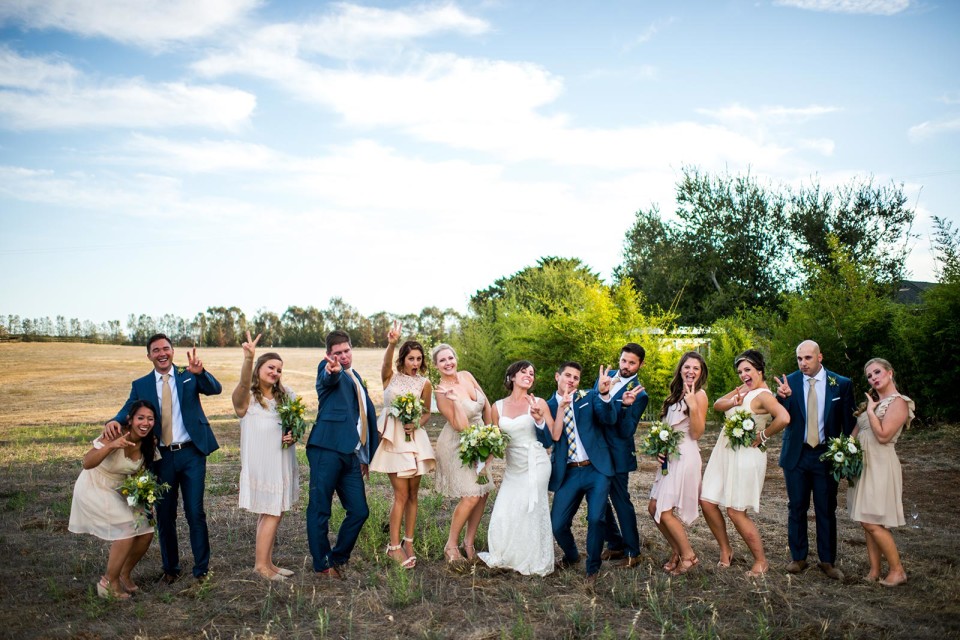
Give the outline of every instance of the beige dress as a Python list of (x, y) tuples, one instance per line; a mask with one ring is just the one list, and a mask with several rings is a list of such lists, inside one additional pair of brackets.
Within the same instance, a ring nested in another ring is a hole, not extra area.
[[(436, 447), (437, 455), (437, 469), (435, 485), (436, 490), (448, 497), (457, 498), (468, 496), (482, 496), (490, 492), (494, 483), (478, 484), (475, 466), (466, 467), (459, 458), (460, 432), (446, 422), (438, 438)], [(485, 403), (485, 397), (481, 389), (476, 388), (476, 401), (466, 397), (459, 399), (464, 408), (469, 424), (483, 424), (482, 414)], [(483, 472), (489, 478), (490, 465), (487, 465)]]
[(380, 436), (380, 442), (370, 465), (370, 470), (383, 473), (395, 473), (402, 478), (421, 476), (434, 470), (436, 461), (436, 457), (428, 435), (425, 429), (421, 428), (416, 429), (408, 443), (402, 423), (390, 413), (391, 405), (395, 398), (410, 392), (420, 398), (426, 381), (425, 377), (395, 373), (384, 391), (384, 408), (378, 420), (378, 429)]
[[(858, 438), (864, 453), (863, 469), (860, 477), (848, 491), (847, 498), (849, 517), (855, 521), (881, 525), (885, 527), (897, 527), (905, 524), (902, 502), (902, 476), (901, 465), (895, 450), (895, 445), (903, 429), (902, 425), (885, 445), (880, 443), (873, 432), (865, 410), (858, 418)], [(901, 397), (907, 403), (908, 409), (907, 425), (914, 417), (915, 404), (912, 400), (898, 393), (881, 400), (875, 409), (878, 418), (882, 418), (894, 398)]]
[[(125, 498), (118, 493), (117, 489), (127, 477), (139, 473), (142, 469), (142, 460), (132, 460), (126, 457), (123, 449), (115, 449), (97, 467), (82, 470), (75, 484), (68, 527), (72, 533), (86, 533), (110, 541), (126, 539), (153, 532), (153, 528), (139, 510), (130, 507)], [(95, 447), (99, 438), (94, 441)]]
[[(299, 474), (295, 445), (284, 448), (282, 444), (283, 431), (275, 400), (264, 398), (265, 408), (251, 395), (247, 411), (240, 421), (240, 446), (241, 468), (239, 486), (239, 507), (254, 513), (278, 516), (291, 509), (298, 500), (300, 491)], [(292, 397), (296, 396), (289, 388), (285, 388), (286, 393)]]
[(702, 461), (698, 442), (689, 436), (690, 417), (683, 412), (687, 404), (682, 400), (669, 407), (663, 422), (684, 434), (679, 446), (679, 456), (671, 456), (668, 461), (668, 474), (663, 476), (659, 463), (655, 472), (655, 479), (651, 489), (650, 498), (657, 501), (654, 519), (659, 523), (663, 512), (675, 510), (677, 517), (687, 525), (693, 524), (699, 514), (699, 501), (701, 485), (701, 467)]

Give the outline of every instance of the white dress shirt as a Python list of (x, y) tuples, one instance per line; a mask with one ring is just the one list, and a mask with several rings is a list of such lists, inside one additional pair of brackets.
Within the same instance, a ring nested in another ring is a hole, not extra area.
[[(576, 423), (575, 410), (573, 413), (573, 430), (576, 446), (576, 450), (575, 454), (571, 459), (568, 453), (567, 462), (583, 462), (589, 459), (579, 435)], [(561, 439), (567, 440), (566, 428), (563, 424), (564, 414), (565, 410), (559, 410), (559, 407), (561, 398), (559, 394), (555, 394), (556, 400), (558, 404), (558, 413), (557, 417), (561, 422)], [(578, 398), (579, 393), (575, 392), (573, 401), (570, 406), (575, 407), (578, 402), (582, 402), (584, 399)]]
[[(177, 390), (174, 366), (169, 369), (169, 377), (167, 382), (171, 392), (172, 408), (172, 444), (182, 443), (191, 441), (191, 438), (186, 429), (183, 420)], [(157, 398), (160, 405), (157, 408), (159, 413), (162, 406), (163, 381), (162, 374), (155, 370), (155, 374)], [(186, 372), (185, 375), (195, 377), (192, 373)]]

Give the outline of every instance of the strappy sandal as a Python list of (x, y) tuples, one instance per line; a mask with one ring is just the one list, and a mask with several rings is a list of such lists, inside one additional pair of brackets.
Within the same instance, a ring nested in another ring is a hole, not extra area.
[(690, 559), (686, 559), (681, 557), (680, 562), (674, 570), (670, 572), (670, 576), (679, 576), (687, 573), (699, 565), (699, 559), (696, 555)]
[[(405, 568), (412, 568), (416, 566), (417, 558), (415, 555), (412, 555), (413, 549), (413, 544), (414, 540), (412, 537), (408, 537), (404, 536), (402, 538), (401, 547), (405, 543), (409, 543), (411, 551), (411, 554), (407, 558), (402, 564)], [(407, 553), (405, 549), (404, 548), (404, 553)]]
[(97, 593), (100, 598), (110, 600), (110, 599), (125, 600), (130, 599), (130, 594), (125, 592), (120, 594), (115, 593), (112, 589), (109, 581), (106, 576), (102, 576), (100, 580), (97, 584)]
[(464, 543), (463, 546), (464, 554), (468, 560), (473, 561), (476, 559), (476, 553), (474, 545), (468, 545)]
[(680, 562), (680, 556), (676, 554), (673, 554), (668, 562), (663, 565), (663, 570), (668, 573), (672, 573), (676, 569)]
[(386, 544), (386, 551), (387, 555), (394, 559), (403, 569), (412, 569), (415, 563), (415, 557), (413, 563), (410, 562), (411, 558), (405, 558), (402, 560), (398, 560), (389, 554), (398, 551), (405, 553), (402, 548), (402, 544), (394, 545)]

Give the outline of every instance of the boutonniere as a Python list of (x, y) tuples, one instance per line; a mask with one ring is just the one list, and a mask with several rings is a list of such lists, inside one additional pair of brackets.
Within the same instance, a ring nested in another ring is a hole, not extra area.
[(587, 394), (587, 392), (583, 390), (578, 390), (576, 396), (578, 400), (583, 399)]
[(182, 366), (178, 366), (177, 369), (177, 373), (181, 375), (182, 375), (185, 373), (186, 369), (186, 367)]
[(626, 391), (631, 391), (636, 385), (636, 380), (631, 380), (626, 386)]
[(835, 387), (838, 386), (837, 379), (833, 376), (828, 376), (828, 383), (831, 387)]

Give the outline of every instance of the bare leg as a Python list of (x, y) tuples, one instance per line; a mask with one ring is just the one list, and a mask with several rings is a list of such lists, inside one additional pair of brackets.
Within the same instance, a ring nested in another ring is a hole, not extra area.
[(134, 543), (134, 538), (113, 541), (111, 545), (109, 553), (105, 576), (109, 583), (110, 589), (115, 596), (120, 597), (128, 597), (119, 580), (120, 574)]
[(764, 551), (761, 537), (756, 525), (744, 510), (739, 510), (728, 508), (727, 513), (741, 537), (747, 545), (754, 558), (754, 562), (748, 574), (755, 577), (767, 573), (769, 566)]
[(479, 498), (478, 502), (470, 513), (467, 523), (463, 541), (465, 550), (467, 552), (468, 558), (473, 559), (475, 556), (474, 543), (475, 545), (475, 537), (483, 515), (488, 496), (485, 494)]
[(421, 477), (419, 475), (406, 479), (408, 488), (408, 495), (405, 507), (404, 506), (405, 532), (404, 551), (407, 557), (414, 557), (415, 555), (412, 541), (415, 535), (418, 509), (418, 495)]
[(672, 511), (666, 511), (660, 514), (661, 523), (669, 533), (674, 542), (674, 547), (680, 556), (680, 562), (671, 574), (674, 575), (680, 575), (687, 572), (700, 562), (689, 542), (683, 523), (674, 515)]
[(718, 563), (718, 567), (729, 567), (732, 562), (733, 556), (733, 551), (726, 528), (726, 524), (721, 511), (717, 504), (701, 499), (700, 504), (704, 518), (718, 543), (720, 552), (720, 558)]
[(482, 498), (479, 496), (464, 496), (459, 502), (453, 512), (450, 529), (444, 551), (448, 562), (464, 559), (459, 550), (459, 542), (460, 534), (472, 516), (474, 511), (479, 504)]
[(272, 554), (276, 533), (282, 517), (265, 514), (260, 514), (258, 518), (255, 547), (255, 563), (254, 570), (265, 578), (273, 578), (277, 572), (273, 569)]
[(657, 500), (650, 500), (648, 504), (648, 512), (651, 518), (665, 539), (671, 547), (672, 553), (670, 560), (663, 565), (663, 569), (668, 572), (674, 571), (680, 563), (680, 550), (669, 529), (663, 521), (661, 516), (661, 520), (658, 523), (656, 519)]
[(405, 478), (399, 478), (396, 473), (389, 473), (389, 478), (394, 491), (394, 498), (389, 517), (389, 543), (392, 550), (388, 550), (388, 554), (397, 562), (402, 563), (406, 561), (407, 555), (400, 546), (401, 530), (405, 510), (409, 497), (409, 481)]
[[(269, 565), (273, 572), (278, 573), (279, 569), (273, 561), (273, 555), (276, 539), (276, 534), (283, 517), (282, 513), (278, 516), (270, 516), (276, 518), (276, 524), (274, 528), (273, 534), (270, 538), (269, 543), (269, 547), (267, 551), (267, 556), (269, 560)], [(292, 575), (293, 572), (287, 571), (286, 574)]]
[(123, 564), (120, 571), (119, 578), (122, 587), (128, 592), (133, 593), (139, 589), (132, 580), (131, 573), (148, 549), (153, 539), (153, 531), (137, 536), (131, 540), (133, 540), (131, 547)]
[(864, 530), (869, 564), (870, 568), (869, 572), (864, 578), (866, 581), (875, 582), (880, 579), (881, 565), (881, 554), (879, 546), (874, 538), (870, 527), (873, 526), (868, 523), (861, 523)]
[(879, 582), (885, 586), (894, 586), (907, 582), (907, 577), (905, 571), (902, 565), (896, 545), (891, 532), (886, 528), (881, 525), (863, 523), (864, 527), (870, 526), (870, 532), (882, 556), (886, 558), (889, 566), (888, 575)]

